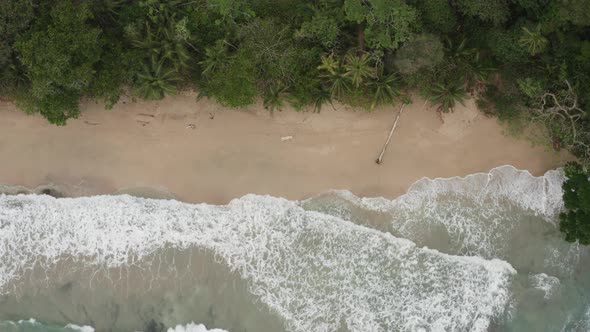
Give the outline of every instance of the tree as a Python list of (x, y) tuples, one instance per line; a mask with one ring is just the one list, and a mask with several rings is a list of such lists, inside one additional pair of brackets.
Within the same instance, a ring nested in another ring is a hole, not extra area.
[(357, 88), (357, 89), (369, 79), (375, 77), (375, 70), (370, 64), (370, 60), (368, 54), (364, 53), (360, 55), (356, 55), (349, 53), (345, 56), (344, 67), (345, 71), (344, 76), (348, 78), (353, 86)]
[(457, 3), (460, 11), (469, 16), (476, 17), (485, 22), (489, 22), (495, 25), (500, 25), (508, 19), (510, 12), (507, 0), (458, 0)]
[(252, 57), (243, 51), (239, 51), (230, 57), (205, 76), (205, 80), (201, 83), (200, 87), (204, 94), (215, 97), (222, 105), (233, 107), (239, 107), (246, 106), (253, 103), (257, 93), (255, 82), (256, 74), (256, 69), (252, 61)]
[(563, 199), (566, 211), (560, 214), (560, 231), (565, 234), (566, 241), (571, 242), (579, 241), (582, 245), (590, 245), (590, 173), (588, 169), (575, 162), (569, 162), (564, 169), (567, 178), (563, 185)]
[(29, 28), (34, 15), (32, 2), (27, 0), (12, 0), (10, 1), (0, 1), (0, 93), (4, 92), (19, 84), (23, 84), (26, 79), (14, 48), (15, 40)]
[[(68, 118), (77, 116), (79, 112), (76, 105), (74, 109), (71, 102), (75, 96), (79, 96), (85, 92), (95, 77), (95, 64), (100, 60), (102, 49), (101, 30), (93, 27), (88, 21), (93, 17), (86, 5), (75, 5), (69, 1), (60, 1), (50, 10), (50, 20), (48, 26), (40, 26), (39, 29), (19, 39), (16, 46), (20, 53), (20, 59), (26, 68), (31, 84), (29, 108), (33, 112), (39, 112), (53, 123), (63, 125)], [(70, 101), (67, 106), (62, 109), (63, 103), (55, 101), (62, 97)]]
[(321, 65), (317, 67), (321, 72), (320, 77), (325, 79), (329, 85), (329, 89), (331, 97), (339, 98), (343, 97), (346, 93), (350, 91), (350, 87), (348, 78), (344, 67), (341, 60), (336, 59), (333, 53), (328, 56), (322, 56), (321, 61)]
[(303, 22), (300, 29), (296, 33), (296, 37), (300, 38), (304, 38), (320, 42), (325, 48), (333, 47), (337, 44), (340, 31), (340, 27), (337, 21), (334, 17), (326, 15), (317, 10), (311, 21)]
[(466, 92), (462, 81), (451, 81), (451, 82), (435, 83), (426, 90), (426, 98), (433, 104), (438, 104), (438, 111), (445, 113), (447, 113), (453, 110), (457, 102), (458, 102), (464, 105), (463, 101), (466, 96)]
[(587, 113), (581, 107), (578, 101), (578, 97), (570, 83), (566, 79), (565, 87), (553, 92), (544, 92), (539, 96), (535, 105), (532, 109), (533, 115), (533, 120), (543, 123), (548, 131), (549, 138), (556, 146), (564, 146), (574, 153), (584, 164), (590, 164), (590, 127), (586, 121)]
[(441, 63), (444, 57), (443, 45), (439, 38), (431, 34), (422, 34), (413, 39), (413, 40), (406, 43), (396, 51), (394, 62), (395, 66), (400, 73), (406, 75), (411, 75), (424, 68), (431, 69)]
[(365, 38), (369, 47), (376, 49), (395, 49), (410, 38), (416, 24), (418, 15), (416, 8), (413, 7), (400, 0), (344, 0), (344, 10), (346, 15), (346, 19), (359, 25), (358, 33), (359, 41), (359, 47), (362, 51)]
[(429, 0), (427, 1), (422, 1), (418, 2), (424, 19), (426, 24), (430, 29), (429, 30), (434, 33), (448, 33), (457, 28), (457, 19), (453, 9), (447, 0)]
[(143, 64), (143, 71), (137, 74), (136, 87), (136, 91), (138, 95), (145, 99), (158, 100), (164, 98), (166, 94), (170, 95), (175, 93), (174, 83), (180, 80), (178, 76), (177, 71), (173, 68), (164, 68), (164, 61), (161, 60), (157, 62), (153, 61), (150, 65)]
[(523, 34), (518, 43), (523, 47), (527, 49), (530, 55), (534, 56), (544, 51), (546, 47), (548, 42), (546, 38), (541, 34), (541, 26), (537, 25), (536, 29), (532, 31), (526, 27), (522, 27)]
[(370, 110), (373, 110), (376, 106), (388, 103), (392, 103), (396, 97), (400, 95), (399, 85), (399, 81), (394, 74), (385, 75), (381, 69), (376, 77), (369, 84), (370, 92), (371, 90), (372, 100)]

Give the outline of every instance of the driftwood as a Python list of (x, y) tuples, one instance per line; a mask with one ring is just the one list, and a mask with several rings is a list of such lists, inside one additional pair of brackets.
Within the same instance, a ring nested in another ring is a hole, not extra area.
[(381, 164), (383, 160), (383, 157), (388, 145), (395, 130), (400, 117), (404, 109), (405, 105), (406, 104), (402, 104), (402, 105), (396, 116), (395, 120), (392, 127), (390, 131), (387, 139), (378, 158), (374, 161), (378, 164)]
[[(570, 150), (576, 151), (581, 159), (586, 162), (590, 161), (590, 133), (583, 123), (585, 112), (578, 104), (577, 96), (569, 83), (566, 79), (567, 90), (563, 90), (558, 93), (551, 93), (547, 92), (542, 95), (540, 99), (539, 107), (534, 110), (533, 120), (545, 123), (550, 132), (554, 147), (562, 145)], [(559, 142), (555, 142), (556, 138)]]

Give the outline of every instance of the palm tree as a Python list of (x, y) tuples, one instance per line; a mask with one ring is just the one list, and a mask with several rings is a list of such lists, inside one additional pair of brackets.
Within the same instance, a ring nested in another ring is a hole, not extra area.
[(447, 57), (454, 63), (458, 64), (470, 58), (477, 50), (473, 48), (469, 48), (467, 44), (468, 44), (468, 40), (463, 37), (457, 42), (453, 42), (453, 40), (447, 37), (444, 44), (444, 50)]
[(433, 104), (439, 104), (437, 110), (445, 113), (453, 111), (457, 101), (464, 105), (463, 101), (466, 96), (466, 91), (465, 91), (463, 82), (457, 80), (453, 82), (437, 83), (433, 84), (430, 88), (426, 90), (426, 98)]
[(393, 74), (385, 75), (381, 72), (376, 78), (369, 83), (372, 95), (372, 101), (371, 105), (370, 110), (372, 110), (378, 105), (392, 102), (398, 96), (400, 92), (398, 88), (398, 81), (397, 77)]
[(329, 56), (322, 56), (321, 60), (322, 64), (316, 68), (322, 71), (321, 77), (326, 79), (329, 83), (330, 87), (330, 91), (331, 97), (339, 98), (343, 96), (350, 91), (349, 81), (345, 70), (340, 61), (334, 59), (334, 55), (330, 54)]
[(142, 72), (137, 74), (136, 89), (137, 93), (144, 99), (154, 99), (152, 100), (162, 99), (167, 94), (169, 95), (175, 93), (176, 90), (173, 83), (179, 81), (178, 75), (176, 69), (165, 69), (162, 60), (155, 62), (153, 59), (150, 65), (144, 63)]
[(263, 99), (263, 104), (264, 108), (268, 110), (272, 113), (276, 110), (280, 111), (283, 105), (282, 95), (286, 90), (279, 82), (278, 84), (274, 84), (269, 87), (265, 93)]
[(469, 89), (472, 94), (484, 90), (486, 85), (489, 81), (490, 74), (491, 74), (497, 69), (490, 66), (481, 59), (479, 50), (477, 51), (469, 63), (467, 72), (465, 82)]
[(369, 78), (375, 77), (375, 70), (370, 65), (370, 59), (367, 53), (364, 53), (360, 55), (356, 55), (349, 53), (345, 56), (344, 67), (345, 71), (345, 75), (357, 89), (358, 88)]
[(202, 67), (202, 74), (206, 76), (211, 74), (221, 67), (226, 63), (228, 59), (228, 55), (225, 41), (219, 39), (213, 47), (206, 48), (205, 53), (205, 59), (199, 62)]
[(314, 112), (319, 113), (321, 110), (321, 108), (324, 104), (329, 103), (335, 110), (335, 108), (332, 102), (332, 95), (331, 91), (325, 89), (320, 87), (321, 88), (316, 89), (315, 88), (311, 94), (314, 108), (313, 107)]
[(189, 66), (188, 62), (191, 58), (188, 50), (186, 46), (187, 42), (184, 40), (176, 38), (176, 29), (175, 22), (170, 20), (167, 25), (164, 25), (157, 27), (154, 32), (152, 27), (149, 23), (145, 22), (145, 34), (139, 34), (132, 39), (131, 42), (134, 47), (146, 50), (147, 56), (151, 57), (155, 56), (158, 58), (166, 60), (179, 71)]
[(520, 38), (519, 43), (521, 46), (526, 48), (532, 56), (536, 55), (544, 51), (549, 41), (541, 34), (541, 26), (538, 24), (534, 31), (529, 30), (527, 27), (522, 27), (523, 32), (523, 36)]

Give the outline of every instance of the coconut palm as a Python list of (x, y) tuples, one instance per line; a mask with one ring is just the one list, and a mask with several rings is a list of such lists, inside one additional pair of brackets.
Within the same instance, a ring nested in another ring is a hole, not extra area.
[(475, 53), (468, 65), (468, 69), (465, 76), (465, 82), (469, 89), (471, 93), (476, 93), (482, 91), (485, 87), (488, 82), (490, 76), (496, 69), (485, 62), (480, 56), (480, 52), (475, 52)]
[(329, 56), (322, 56), (321, 60), (322, 64), (316, 68), (322, 71), (319, 77), (326, 79), (330, 86), (329, 90), (332, 97), (340, 98), (350, 91), (349, 80), (345, 69), (340, 61), (334, 59), (334, 55), (330, 54)]
[(146, 55), (150, 57), (155, 56), (168, 62), (179, 71), (189, 66), (190, 55), (186, 45), (190, 44), (185, 40), (177, 38), (176, 28), (176, 24), (171, 18), (166, 24), (154, 28), (146, 21), (144, 33), (139, 33), (136, 35), (132, 36), (131, 42), (134, 47), (142, 49), (146, 51)]
[(150, 64), (143, 64), (142, 72), (137, 74), (136, 87), (136, 91), (138, 95), (145, 99), (154, 99), (152, 100), (162, 99), (167, 94), (169, 95), (175, 93), (176, 90), (173, 83), (179, 81), (178, 75), (176, 70), (172, 68), (173, 69), (164, 68), (163, 61), (155, 61), (153, 58)]
[(466, 96), (466, 92), (462, 81), (457, 80), (452, 82), (438, 83), (433, 84), (430, 88), (426, 90), (426, 98), (433, 104), (439, 104), (437, 110), (445, 113), (453, 111), (457, 101), (464, 105), (463, 101)]
[(332, 95), (331, 91), (324, 89), (320, 87), (320, 88), (314, 90), (311, 94), (314, 108), (313, 107), (314, 112), (319, 113), (321, 110), (321, 108), (324, 104), (329, 103), (335, 110), (335, 108), (332, 102)]
[(447, 57), (449, 59), (453, 62), (458, 64), (466, 60), (471, 58), (471, 57), (477, 50), (473, 48), (468, 48), (468, 41), (465, 37), (455, 42), (451, 39), (447, 37), (444, 44), (444, 50)]
[(286, 90), (280, 83), (278, 84), (274, 84), (270, 86), (264, 94), (263, 99), (263, 104), (264, 108), (268, 110), (272, 113), (276, 110), (280, 111), (283, 105), (283, 98), (282, 100), (283, 95)]
[(397, 77), (393, 74), (385, 75), (382, 72), (377, 75), (377, 77), (369, 83), (369, 87), (371, 91), (372, 97), (372, 101), (371, 105), (370, 110), (373, 110), (376, 106), (380, 104), (391, 103), (398, 96), (400, 92), (398, 88), (398, 81)]
[(532, 56), (536, 55), (544, 51), (549, 41), (541, 34), (541, 26), (538, 24), (534, 31), (529, 30), (527, 27), (522, 27), (523, 32), (523, 36), (519, 39), (519, 44), (527, 49)]
[(207, 76), (211, 74), (221, 67), (226, 63), (228, 59), (228, 55), (225, 40), (218, 40), (214, 46), (205, 49), (205, 59), (199, 62), (202, 68), (203, 75)]
[(370, 64), (370, 59), (368, 54), (364, 53), (360, 55), (356, 55), (349, 53), (345, 56), (344, 67), (345, 71), (345, 75), (356, 88), (359, 88), (366, 80), (370, 78), (375, 77), (375, 72), (374, 68)]

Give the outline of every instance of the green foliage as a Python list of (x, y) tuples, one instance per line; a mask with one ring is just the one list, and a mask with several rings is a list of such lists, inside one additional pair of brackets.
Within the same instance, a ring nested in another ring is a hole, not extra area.
[(465, 15), (469, 16), (476, 17), (485, 22), (489, 22), (495, 25), (499, 25), (505, 22), (509, 18), (510, 13), (507, 0), (458, 0), (457, 3), (459, 8)]
[(428, 34), (422, 34), (402, 46), (396, 53), (394, 63), (397, 69), (401, 74), (408, 75), (414, 74), (419, 70), (424, 68), (431, 69), (442, 62), (444, 56), (443, 45), (439, 38), (436, 36)]
[(395, 98), (397, 98), (400, 94), (399, 86), (400, 87), (399, 81), (395, 75), (395, 74), (384, 75), (381, 71), (372, 82), (369, 83), (369, 86), (372, 97), (372, 101), (371, 103), (370, 110), (373, 110), (376, 106), (394, 102)]
[(42, 26), (36, 31), (19, 39), (17, 46), (20, 53), (20, 59), (26, 68), (31, 81), (30, 100), (33, 106), (29, 108), (40, 113), (53, 123), (64, 124), (67, 117), (74, 117), (78, 114), (77, 107), (73, 107), (74, 96), (79, 96), (85, 92), (95, 77), (95, 64), (99, 61), (102, 51), (102, 43), (100, 37), (100, 30), (91, 26), (88, 21), (93, 17), (86, 5), (75, 6), (69, 1), (61, 1), (50, 11), (50, 23), (46, 26)]
[(207, 79), (201, 87), (207, 95), (214, 96), (221, 104), (231, 107), (241, 107), (249, 105), (253, 103), (257, 93), (255, 85), (256, 70), (250, 56), (244, 52), (240, 52), (230, 58), (207, 76)]
[[(236, 22), (249, 19), (255, 16), (254, 12), (250, 6), (249, 1), (245, 0), (207, 0), (207, 5), (210, 10), (215, 13), (220, 14), (224, 21), (231, 24), (235, 24)], [(223, 20), (219, 20), (215, 23), (221, 24)]]
[(422, 12), (422, 15), (430, 31), (434, 33), (449, 33), (455, 29), (457, 25), (457, 18), (453, 9), (450, 5), (448, 0), (430, 0), (426, 1), (421, 1), (420, 4)]
[(330, 96), (337, 98), (341, 98), (345, 96), (351, 89), (347, 75), (344, 67), (341, 60), (335, 58), (333, 53), (328, 56), (322, 56), (321, 61), (321, 65), (317, 67), (321, 72), (320, 77), (324, 78), (327, 82), (329, 86)]
[(528, 77), (523, 79), (518, 79), (517, 82), (519, 88), (523, 94), (532, 99), (537, 98), (541, 95), (543, 88), (541, 82), (532, 78)]
[(364, 34), (369, 47), (376, 49), (394, 49), (398, 47), (409, 39), (414, 31), (418, 14), (415, 8), (400, 0), (344, 0), (344, 9), (347, 21), (348, 20), (365, 26)]
[(25, 81), (26, 80), (14, 49), (14, 43), (16, 38), (27, 30), (33, 18), (33, 6), (31, 1), (23, 0), (13, 0), (9, 1), (0, 1), (0, 93), (6, 92)]
[(438, 110), (445, 113), (453, 111), (456, 104), (458, 102), (464, 105), (463, 101), (467, 95), (462, 82), (456, 81), (450, 81), (452, 82), (436, 83), (431, 85), (425, 92), (426, 98), (433, 104), (438, 104)]
[(304, 38), (319, 42), (323, 47), (328, 48), (334, 47), (337, 43), (337, 40), (340, 33), (340, 28), (337, 21), (332, 17), (318, 13), (319, 14), (314, 15), (311, 21), (307, 21), (302, 24), (301, 28), (297, 31), (296, 36), (299, 38)]
[(575, 25), (580, 26), (590, 26), (590, 11), (587, 9), (590, 8), (590, 1), (586, 0), (563, 0), (552, 3), (557, 6), (557, 11), (561, 20), (565, 22), (570, 22)]
[(560, 215), (560, 231), (565, 234), (566, 241), (571, 242), (579, 241), (582, 245), (590, 245), (590, 172), (579, 164), (575, 162), (570, 162), (564, 167), (566, 178), (567, 178), (563, 185), (563, 199), (566, 211)]
[(375, 77), (375, 71), (373, 67), (371, 67), (369, 58), (368, 54), (364, 53), (360, 55), (354, 55), (350, 53), (345, 56), (344, 69), (345, 71), (344, 76), (348, 78), (350, 82), (354, 87), (359, 88), (363, 84), (369, 79)]
[(536, 29), (531, 31), (526, 27), (522, 27), (523, 34), (519, 40), (520, 45), (528, 50), (529, 54), (533, 56), (543, 52), (547, 46), (548, 41), (541, 33), (541, 26), (537, 25)]
[(167, 95), (171, 95), (175, 93), (174, 82), (181, 80), (177, 75), (177, 71), (173, 68), (164, 68), (164, 61), (160, 60), (160, 61), (151, 63), (150, 65), (144, 64), (143, 71), (137, 74), (136, 89), (136, 93), (141, 97), (145, 99), (158, 100), (163, 98)]
[(129, 40), (131, 44), (142, 52), (144, 57), (144, 62), (164, 62), (166, 66), (173, 67), (179, 74), (190, 66), (190, 57), (189, 47), (194, 47), (191, 42), (192, 38), (192, 34), (188, 26), (188, 12), (182, 11), (176, 11), (176, 6), (181, 5), (180, 1), (170, 1), (147, 0), (138, 2), (138, 6), (145, 15), (134, 22), (124, 27), (126, 36)]
[(512, 64), (517, 63), (521, 64), (527, 62), (529, 58), (529, 52), (527, 49), (520, 46), (521, 33), (517, 30), (507, 31), (506, 30), (494, 29), (488, 35), (488, 46), (490, 50), (499, 62)]

